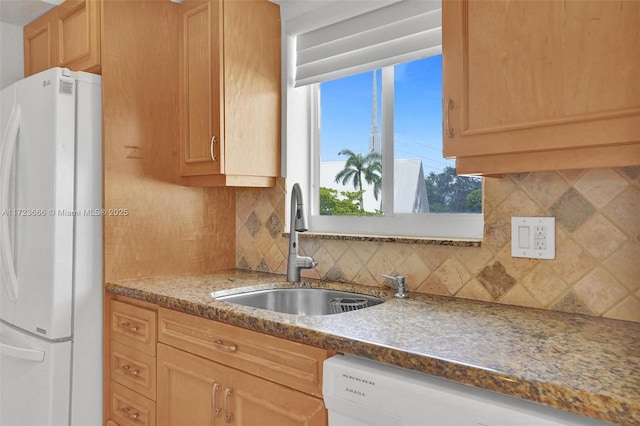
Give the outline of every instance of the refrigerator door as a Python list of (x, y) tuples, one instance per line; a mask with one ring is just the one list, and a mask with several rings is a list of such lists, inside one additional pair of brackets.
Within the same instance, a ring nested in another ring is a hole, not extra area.
[(73, 219), (79, 213), (74, 210), (75, 141), (75, 81), (67, 69), (53, 68), (25, 79), (17, 83), (16, 102), (21, 111), (19, 135), (14, 155), (15, 184), (14, 189), (15, 205), (11, 207), (15, 212), (12, 234), (13, 242), (13, 258), (17, 280), (17, 297), (14, 305), (13, 324), (27, 331), (51, 340), (65, 339), (71, 337), (72, 329)]
[(10, 144), (14, 146), (18, 131), (20, 114), (19, 109), (15, 104), (16, 92), (16, 85), (14, 84), (0, 91), (0, 216), (0, 319), (9, 322), (13, 322), (13, 311), (17, 288), (17, 282), (13, 268), (14, 264), (12, 258), (13, 242), (10, 230), (13, 219), (8, 208), (12, 205), (10, 190), (13, 186), (13, 178), (12, 174), (13, 162), (8, 151), (15, 149), (9, 147)]
[(102, 231), (102, 215), (94, 212), (102, 210), (102, 145), (101, 80), (100, 76), (80, 72), (76, 73), (77, 80), (76, 167), (76, 183), (75, 208), (80, 211), (92, 210), (95, 214), (75, 216), (74, 243), (75, 250), (74, 283), (74, 305), (72, 389), (71, 420), (72, 425), (92, 425), (102, 424), (102, 371), (101, 367), (102, 351)]
[(0, 322), (0, 394), (0, 426), (69, 425), (69, 409), (71, 341), (52, 343), (24, 333)]

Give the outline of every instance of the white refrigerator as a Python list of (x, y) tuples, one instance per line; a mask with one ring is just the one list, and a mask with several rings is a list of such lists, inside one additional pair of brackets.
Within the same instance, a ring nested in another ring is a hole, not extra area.
[(0, 266), (0, 426), (52, 425), (100, 425), (102, 421), (102, 198), (102, 153), (101, 76), (58, 68), (53, 68), (15, 83), (0, 92)]

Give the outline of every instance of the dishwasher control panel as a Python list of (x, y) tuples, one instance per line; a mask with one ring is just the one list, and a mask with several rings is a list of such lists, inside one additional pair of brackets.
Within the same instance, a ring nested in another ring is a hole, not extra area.
[(545, 426), (568, 425), (592, 426), (608, 424), (600, 421), (517, 398), (439, 378), (434, 376), (362, 358), (337, 354), (324, 362), (323, 383), (323, 395), (329, 415), (329, 426), (386, 426), (391, 425), (414, 426)]

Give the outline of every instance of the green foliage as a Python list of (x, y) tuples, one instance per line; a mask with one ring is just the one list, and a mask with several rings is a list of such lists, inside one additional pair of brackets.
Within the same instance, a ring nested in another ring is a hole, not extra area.
[(359, 205), (362, 194), (364, 190), (353, 192), (345, 191), (341, 191), (339, 195), (345, 198), (338, 198), (338, 190), (322, 187), (320, 189), (320, 214), (323, 215), (360, 216), (376, 216), (382, 214), (378, 211), (373, 213), (364, 211), (360, 209)]
[(429, 203), (429, 209), (431, 213), (444, 212), (462, 213), (471, 212), (481, 212), (482, 208), (482, 182), (480, 178), (457, 176), (453, 167), (446, 167), (441, 173), (430, 172), (425, 181)]
[(478, 213), (482, 212), (482, 189), (475, 189), (467, 194), (466, 200), (468, 212)]
[(379, 153), (375, 152), (371, 152), (365, 156), (359, 153), (355, 153), (348, 149), (344, 149), (339, 152), (339, 155), (344, 155), (348, 156), (347, 160), (343, 169), (335, 176), (335, 182), (346, 186), (351, 181), (355, 191), (359, 191), (359, 206), (361, 211), (364, 211), (363, 192), (363, 179), (366, 183), (374, 185), (374, 196), (377, 201), (381, 190), (381, 157)]

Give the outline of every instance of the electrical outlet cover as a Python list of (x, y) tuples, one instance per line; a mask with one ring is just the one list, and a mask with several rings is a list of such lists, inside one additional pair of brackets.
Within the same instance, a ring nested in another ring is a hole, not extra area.
[(555, 217), (512, 217), (511, 227), (512, 245), (512, 257), (517, 257), (539, 259), (555, 259)]

